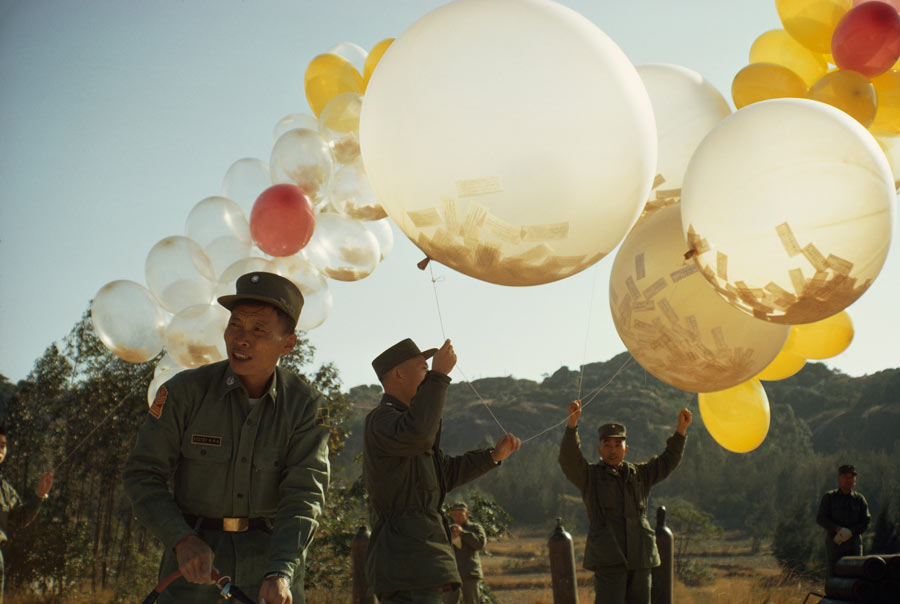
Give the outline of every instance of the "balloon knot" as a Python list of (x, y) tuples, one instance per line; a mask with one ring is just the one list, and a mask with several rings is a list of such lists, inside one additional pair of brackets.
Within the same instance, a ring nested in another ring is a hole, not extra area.
[(417, 266), (419, 269), (424, 271), (427, 267), (431, 259), (430, 257), (426, 256), (424, 259), (417, 263)]

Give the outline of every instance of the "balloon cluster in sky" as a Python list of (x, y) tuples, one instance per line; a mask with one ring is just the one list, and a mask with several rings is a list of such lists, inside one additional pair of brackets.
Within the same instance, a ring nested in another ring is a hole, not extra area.
[[(769, 404), (760, 381), (793, 376), (807, 360), (837, 355), (851, 343), (853, 328), (846, 310), (876, 279), (890, 247), (896, 204), (894, 177), (887, 155), (900, 146), (900, 65), (900, 16), (891, 2), (838, 0), (775, 0), (785, 29), (765, 33), (751, 46), (750, 63), (735, 76), (732, 94), (737, 112), (703, 76), (680, 65), (656, 64), (634, 67), (612, 40), (584, 17), (549, 0), (458, 0), (425, 15), (396, 40), (386, 39), (367, 52), (352, 43), (340, 44), (309, 62), (304, 81), (307, 101), (316, 117), (295, 113), (278, 122), (269, 163), (249, 158), (236, 162), (225, 176), (221, 196), (204, 199), (190, 212), (184, 235), (162, 239), (147, 256), (147, 287), (121, 280), (103, 287), (91, 306), (95, 327), (103, 342), (124, 360), (141, 363), (167, 349), (156, 376), (224, 358), (221, 331), (228, 314), (212, 301), (233, 289), (237, 276), (251, 270), (272, 270), (295, 280), (307, 298), (299, 328), (310, 329), (324, 321), (332, 304), (326, 278), (350, 281), (368, 276), (393, 245), (388, 216), (428, 258), (482, 281), (511, 286), (537, 285), (563, 279), (592, 265), (621, 244), (612, 267), (608, 292), (612, 317), (624, 345), (647, 371), (676, 388), (697, 393), (705, 425), (722, 447), (744, 453), (761, 445), (769, 429)], [(256, 199), (248, 221), (234, 201)]]

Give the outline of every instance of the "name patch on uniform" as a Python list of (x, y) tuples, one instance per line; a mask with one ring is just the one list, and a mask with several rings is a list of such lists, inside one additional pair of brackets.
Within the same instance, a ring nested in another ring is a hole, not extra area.
[(164, 385), (158, 389), (155, 399), (149, 409), (149, 414), (156, 419), (160, 419), (165, 402), (167, 398), (167, 390)]
[(191, 443), (195, 445), (200, 445), (213, 446), (218, 447), (222, 445), (222, 437), (196, 434), (192, 434)]

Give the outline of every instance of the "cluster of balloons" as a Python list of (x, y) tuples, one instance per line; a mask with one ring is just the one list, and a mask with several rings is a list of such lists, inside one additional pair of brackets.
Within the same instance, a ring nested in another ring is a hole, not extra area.
[[(223, 180), (221, 194), (205, 198), (194, 206), (186, 220), (184, 234), (165, 238), (152, 247), (145, 262), (146, 285), (121, 279), (104, 285), (92, 301), (91, 312), (94, 329), (106, 347), (123, 360), (135, 363), (150, 361), (165, 350), (147, 392), (149, 405), (159, 385), (177, 372), (226, 358), (222, 334), (229, 314), (214, 301), (220, 296), (235, 292), (236, 278), (249, 271), (262, 270), (281, 274), (296, 283), (305, 298), (297, 328), (310, 331), (325, 321), (333, 305), (327, 279), (354, 281), (368, 276), (393, 248), (393, 231), (367, 179), (360, 157), (358, 131), (364, 85), (390, 41), (385, 40), (368, 53), (354, 44), (344, 43), (313, 59), (306, 73), (306, 94), (316, 116), (292, 113), (278, 122), (273, 131), (274, 142), (269, 163), (253, 158), (241, 158), (229, 168)], [(239, 204), (253, 205), (248, 219)]]

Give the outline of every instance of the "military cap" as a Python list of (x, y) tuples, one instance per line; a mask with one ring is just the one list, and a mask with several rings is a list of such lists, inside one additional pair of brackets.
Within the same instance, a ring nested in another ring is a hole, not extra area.
[(291, 281), (274, 273), (264, 272), (252, 272), (243, 275), (236, 280), (236, 294), (218, 297), (218, 303), (230, 310), (240, 303), (245, 301), (269, 304), (285, 312), (292, 320), (295, 327), (304, 303), (303, 297), (298, 287)]
[(411, 339), (407, 338), (397, 343), (384, 351), (375, 358), (372, 362), (372, 366), (379, 378), (392, 369), (403, 362), (420, 355), (427, 359), (431, 357), (437, 352), (436, 348), (429, 349), (421, 352), (417, 346)]
[(466, 503), (461, 501), (457, 501), (452, 505), (451, 510), (468, 510)]
[(601, 425), (598, 429), (599, 437), (601, 441), (606, 438), (626, 438), (626, 429), (624, 425), (619, 423), (608, 423)]
[(841, 465), (838, 470), (839, 474), (850, 473), (850, 474), (857, 475), (854, 465), (851, 465)]

